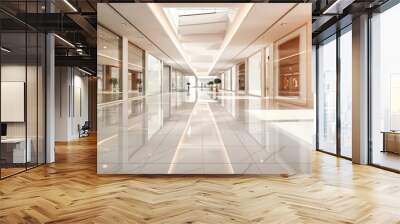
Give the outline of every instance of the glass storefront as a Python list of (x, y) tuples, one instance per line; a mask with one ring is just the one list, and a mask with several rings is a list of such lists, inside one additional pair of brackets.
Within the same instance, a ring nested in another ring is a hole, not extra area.
[(143, 85), (144, 79), (144, 51), (138, 47), (130, 43), (128, 45), (128, 98), (136, 97), (138, 96), (142, 96), (144, 91)]
[(121, 38), (110, 31), (106, 29), (101, 26), (97, 26), (97, 63), (98, 97), (97, 101), (99, 104), (104, 103), (110, 102), (118, 100), (122, 100), (122, 49), (122, 43)]

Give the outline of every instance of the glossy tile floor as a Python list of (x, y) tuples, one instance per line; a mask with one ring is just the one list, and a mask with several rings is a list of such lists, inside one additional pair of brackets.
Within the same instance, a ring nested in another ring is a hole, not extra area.
[(311, 172), (311, 155), (314, 127), (314, 111), (310, 108), (300, 108), (283, 104), (258, 97), (235, 95), (231, 92), (220, 92), (216, 94), (204, 89), (193, 89), (189, 92), (179, 92), (150, 96), (140, 99), (134, 99), (104, 106), (98, 108), (98, 173), (109, 174), (277, 174), (290, 175)]

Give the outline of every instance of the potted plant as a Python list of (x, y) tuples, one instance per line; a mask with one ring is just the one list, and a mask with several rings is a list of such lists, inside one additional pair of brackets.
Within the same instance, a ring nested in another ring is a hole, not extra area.
[(113, 87), (113, 91), (116, 91), (116, 86), (118, 82), (117, 78), (111, 78), (110, 80), (110, 84), (111, 83)]
[(138, 91), (141, 93), (142, 93), (143, 88), (142, 84), (142, 80), (140, 79), (137, 80)]
[(213, 80), (215, 81), (214, 82), (216, 85), (216, 92), (218, 92), (219, 83), (220, 85), (222, 81), (220, 80), (222, 79), (217, 78)]
[(210, 92), (211, 91), (213, 90), (213, 86), (214, 82), (213, 81), (209, 81), (208, 84), (210, 88)]
[(190, 82), (188, 82), (186, 84), (188, 89), (188, 93), (190, 90)]

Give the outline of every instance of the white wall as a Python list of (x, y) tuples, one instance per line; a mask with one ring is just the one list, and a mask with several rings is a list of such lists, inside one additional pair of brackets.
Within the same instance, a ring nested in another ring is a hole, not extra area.
[[(88, 119), (88, 78), (82, 74), (79, 70), (68, 67), (56, 67), (55, 96), (55, 141), (67, 141), (79, 138), (78, 128), (78, 124), (83, 125)], [(79, 111), (79, 105), (81, 110), (81, 114)]]
[(235, 91), (237, 90), (237, 72), (236, 65), (234, 65), (231, 69), (231, 74), (232, 90)]
[(170, 92), (170, 87), (171, 89), (170, 83), (171, 75), (171, 71), (170, 66), (163, 66), (163, 73), (162, 77), (163, 83), (163, 92), (166, 93)]
[(262, 64), (261, 66), (262, 60), (262, 56), (261, 52), (257, 52), (257, 53), (250, 57), (248, 61), (249, 61), (248, 65), (248, 81), (249, 79), (248, 86), (248, 93), (251, 95), (261, 96), (262, 94), (261, 90), (261, 86)]
[(161, 61), (150, 54), (149, 55), (146, 51), (146, 64), (145, 83), (146, 87), (145, 89), (146, 95), (153, 95), (161, 93), (162, 81), (162, 65)]

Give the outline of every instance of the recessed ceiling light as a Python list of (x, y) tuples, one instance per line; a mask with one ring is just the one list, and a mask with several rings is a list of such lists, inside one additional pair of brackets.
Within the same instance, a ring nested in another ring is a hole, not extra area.
[(103, 49), (107, 49), (107, 46), (103, 46)]

